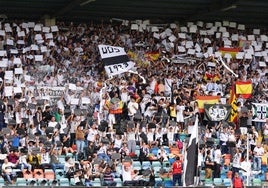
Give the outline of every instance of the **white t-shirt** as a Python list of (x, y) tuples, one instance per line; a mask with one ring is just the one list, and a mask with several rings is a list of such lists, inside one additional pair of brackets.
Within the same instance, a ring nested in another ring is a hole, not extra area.
[(131, 116), (132, 116), (137, 112), (138, 108), (138, 103), (130, 101), (128, 104), (128, 115)]
[(221, 154), (222, 156), (221, 151), (220, 149), (216, 149), (214, 152), (214, 160), (217, 164), (221, 164)]
[(254, 152), (256, 157), (262, 157), (264, 153), (264, 148), (262, 147), (258, 147), (256, 146), (253, 151)]
[(126, 171), (124, 165), (122, 165), (122, 174), (123, 182), (128, 181), (132, 181), (131, 170), (132, 172), (132, 165), (128, 171)]

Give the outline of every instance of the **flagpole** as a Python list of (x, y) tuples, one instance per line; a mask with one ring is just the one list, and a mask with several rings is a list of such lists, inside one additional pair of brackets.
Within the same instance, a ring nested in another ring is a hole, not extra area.
[[(195, 182), (194, 180), (194, 186), (198, 186), (199, 184), (199, 173), (200, 175), (199, 170), (198, 162), (199, 160), (199, 141), (197, 143), (197, 157), (196, 168), (195, 166), (196, 170), (195, 179), (194, 178)], [(198, 135), (199, 131), (199, 122), (198, 120), (197, 133), (198, 131), (197, 136), (197, 140), (199, 140), (199, 134)], [(200, 119), (199, 118), (199, 114), (197, 113), (195, 114), (196, 118)]]
[[(248, 164), (249, 160), (249, 135), (247, 132), (247, 158), (246, 159)], [(247, 180), (246, 185), (249, 186), (249, 177), (250, 175), (248, 171), (247, 174)]]

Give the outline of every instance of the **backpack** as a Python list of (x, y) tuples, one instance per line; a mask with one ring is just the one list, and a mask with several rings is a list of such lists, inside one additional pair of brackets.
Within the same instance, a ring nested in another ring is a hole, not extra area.
[(180, 150), (183, 149), (183, 141), (182, 143), (179, 139), (177, 142), (177, 145)]

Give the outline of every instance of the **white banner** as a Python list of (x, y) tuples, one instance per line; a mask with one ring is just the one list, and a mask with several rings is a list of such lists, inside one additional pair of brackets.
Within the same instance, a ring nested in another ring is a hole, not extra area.
[(105, 70), (108, 75), (112, 76), (126, 72), (132, 68), (134, 67), (135, 63), (131, 61), (128, 62), (117, 64), (105, 66)]
[(133, 68), (135, 65), (135, 63), (129, 60), (129, 58), (126, 53), (124, 49), (125, 48), (114, 46), (104, 45), (100, 45), (98, 46), (102, 60), (105, 66), (105, 70), (108, 75), (111, 76), (112, 76), (126, 72)]
[(100, 52), (100, 56), (101, 54), (102, 59), (107, 58), (115, 57), (117, 56), (126, 55), (126, 51), (125, 53), (124, 48), (120, 47), (111, 46), (107, 45), (98, 45), (99, 50)]
[(252, 109), (253, 111), (253, 120), (251, 121), (262, 122), (266, 122), (266, 118), (268, 118), (268, 103), (252, 103), (253, 107)]

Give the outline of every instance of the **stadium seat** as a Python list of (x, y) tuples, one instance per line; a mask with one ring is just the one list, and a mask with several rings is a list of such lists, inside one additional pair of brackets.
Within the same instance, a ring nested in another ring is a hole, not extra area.
[(23, 171), (23, 178), (28, 179), (33, 178), (33, 173), (32, 172), (25, 169)]
[(121, 179), (119, 178), (114, 178), (114, 182), (116, 182), (116, 186), (118, 187), (122, 187), (123, 185), (123, 183)]
[(55, 174), (56, 177), (54, 177), (58, 180), (65, 177), (65, 173), (63, 169), (56, 169)]
[(65, 162), (65, 157), (66, 156), (62, 155), (58, 157), (59, 162), (62, 164), (66, 163)]
[(162, 167), (162, 166), (160, 162), (161, 161), (152, 161), (152, 167)]
[(101, 180), (98, 178), (96, 178), (91, 182), (93, 187), (97, 187), (101, 186)]
[(213, 186), (213, 182), (212, 179), (205, 179), (204, 184), (206, 186)]
[(159, 148), (152, 148), (150, 152), (151, 153), (155, 156), (157, 156)]
[(170, 162), (168, 161), (163, 161), (162, 165), (163, 169), (166, 169), (164, 170), (169, 171), (171, 166)]
[(137, 157), (138, 156), (139, 158), (140, 153), (140, 149), (135, 149), (135, 153)]
[(47, 169), (46, 169), (44, 174), (44, 178), (46, 179), (53, 180), (55, 179), (55, 174), (53, 170)]
[(221, 178), (214, 178), (213, 180), (213, 184), (216, 186), (218, 186), (222, 185), (223, 182)]
[(156, 177), (159, 177), (159, 171), (163, 168), (161, 166), (159, 167), (160, 166), (155, 166), (154, 168), (153, 166), (154, 173)]
[(59, 185), (62, 186), (69, 186), (70, 185), (69, 180), (68, 178), (60, 178), (59, 181)]
[(229, 186), (227, 187), (231, 186), (231, 179), (227, 178), (226, 178), (222, 180), (224, 181), (223, 182), (224, 186)]
[(142, 168), (140, 161), (133, 161), (133, 169), (136, 170), (141, 170)]
[(122, 174), (122, 165), (120, 164), (119, 163), (116, 167), (116, 171), (118, 174)]
[(37, 179), (33, 178), (29, 178), (28, 180), (27, 178), (27, 185), (29, 186), (33, 186), (37, 185)]
[(142, 164), (142, 169), (147, 169), (151, 167), (151, 165), (150, 161), (143, 161)]
[(75, 186), (75, 180), (76, 179), (72, 178), (70, 180), (70, 186)]
[[(4, 178), (0, 177), (0, 187), (1, 187), (5, 185), (5, 181)], [(23, 179), (24, 179), (24, 178), (23, 177)]]
[(41, 178), (37, 179), (37, 185), (40, 186), (47, 186), (48, 184), (48, 180), (44, 178)]
[(43, 169), (34, 169), (33, 173), (33, 177), (37, 179), (42, 178), (44, 178), (44, 174)]
[(255, 178), (252, 180), (252, 185), (255, 186), (262, 186), (262, 184), (261, 179)]
[(16, 185), (19, 186), (27, 186), (27, 180), (24, 178), (17, 178), (16, 181)]

